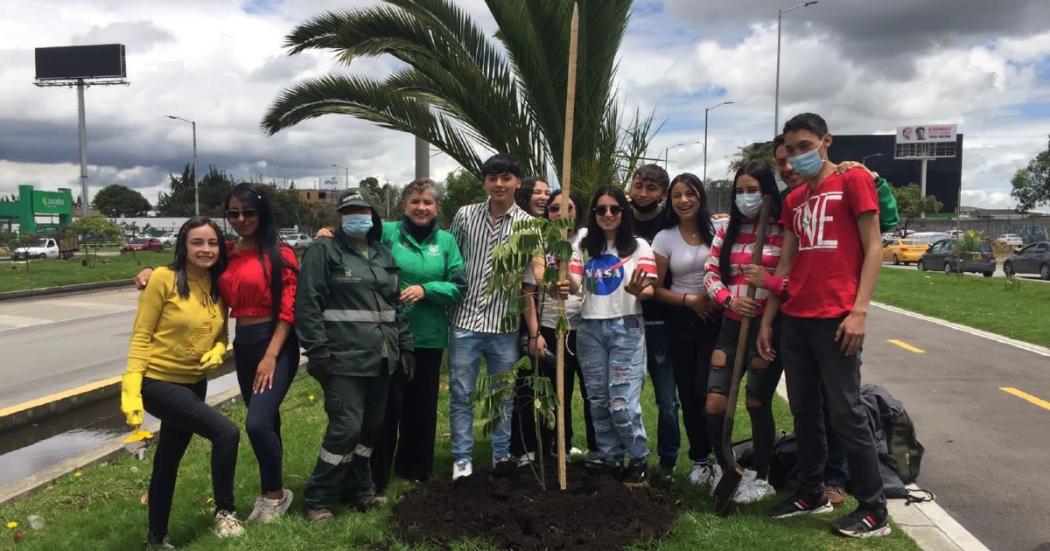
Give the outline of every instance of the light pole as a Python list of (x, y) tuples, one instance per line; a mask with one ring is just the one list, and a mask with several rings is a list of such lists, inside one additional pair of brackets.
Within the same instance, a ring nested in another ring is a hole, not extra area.
[(675, 148), (692, 144), (697, 144), (701, 143), (699, 140), (694, 142), (684, 142), (673, 145), (665, 148), (664, 162), (665, 166), (665, 171), (668, 166), (668, 155), (669, 151), (675, 149)]
[(190, 123), (192, 127), (193, 153), (193, 171), (192, 176), (194, 188), (194, 197), (195, 215), (199, 216), (200, 212), (199, 205), (199, 196), (196, 175), (197, 177), (197, 157), (196, 134), (196, 125), (195, 121), (172, 115), (166, 115), (167, 118), (184, 122)]
[(778, 31), (777, 54), (776, 77), (774, 118), (774, 136), (780, 133), (779, 128), (779, 93), (780, 71), (781, 43), (781, 34), (782, 16), (787, 13), (817, 4), (819, 0), (811, 0), (788, 9), (778, 9)]
[(867, 159), (872, 158), (885, 156), (884, 155), (883, 153), (875, 153), (877, 154), (872, 154), (863, 156), (861, 164), (865, 165), (866, 168), (867, 166)]
[(703, 151), (703, 174), (702, 181), (706, 186), (707, 182), (706, 176), (707, 158), (708, 128), (708, 112), (723, 105), (732, 104), (735, 102), (731, 101), (725, 101), (713, 106), (705, 108), (705, 115), (704, 138), (703, 142), (704, 146)]
[(340, 168), (344, 168), (345, 172), (344, 184), (346, 189), (349, 189), (348, 172), (348, 166), (344, 166), (333, 163), (330, 165), (333, 167)]

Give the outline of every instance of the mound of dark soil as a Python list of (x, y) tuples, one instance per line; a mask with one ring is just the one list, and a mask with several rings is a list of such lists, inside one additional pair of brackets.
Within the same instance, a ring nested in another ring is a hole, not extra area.
[(449, 480), (432, 481), (405, 496), (394, 508), (397, 534), (406, 542), (412, 544), (430, 543), (446, 547), (457, 539), (483, 539), (502, 549), (527, 550), (585, 549), (604, 550), (620, 549), (638, 540), (655, 539), (666, 535), (676, 517), (673, 498), (664, 491), (653, 487), (627, 488), (610, 475), (595, 476), (587, 474), (582, 467), (570, 465), (568, 490), (559, 492), (554, 468), (548, 471), (548, 491), (541, 491), (529, 468), (522, 470), (513, 478), (493, 478), (489, 472), (477, 472), (473, 476), (453, 482)]

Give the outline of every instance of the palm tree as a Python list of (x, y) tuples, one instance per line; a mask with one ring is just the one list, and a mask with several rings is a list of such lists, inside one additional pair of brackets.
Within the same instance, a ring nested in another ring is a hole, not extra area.
[(776, 170), (776, 164), (771, 141), (762, 143), (756, 143), (743, 147), (739, 147), (735, 159), (729, 163), (728, 170), (731, 175), (749, 162), (755, 160), (763, 161), (774, 170)]
[[(499, 29), (491, 39), (463, 10), (446, 0), (384, 0), (383, 4), (366, 8), (321, 14), (294, 28), (285, 43), (292, 55), (311, 49), (331, 50), (342, 63), (350, 65), (356, 57), (390, 54), (406, 66), (382, 81), (364, 76), (328, 75), (300, 82), (283, 91), (270, 107), (260, 126), (270, 135), (305, 120), (328, 114), (345, 114), (418, 136), (442, 150), (470, 172), (478, 175), (482, 160), (478, 149), (510, 153), (529, 174), (546, 175), (552, 167), (560, 180), (572, 0), (486, 0)], [(630, 0), (580, 0), (579, 48), (573, 148), (573, 182), (597, 184), (615, 181), (632, 161), (619, 153), (623, 144), (633, 158), (631, 131), (649, 127), (635, 115), (634, 127), (622, 133), (613, 82), (617, 54), (629, 17)]]

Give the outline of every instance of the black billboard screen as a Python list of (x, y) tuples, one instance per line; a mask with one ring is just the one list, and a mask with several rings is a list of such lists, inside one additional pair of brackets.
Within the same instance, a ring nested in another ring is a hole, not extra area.
[(125, 49), (124, 44), (105, 44), (97, 45), (35, 48), (36, 80), (60, 80), (98, 78), (126, 78)]

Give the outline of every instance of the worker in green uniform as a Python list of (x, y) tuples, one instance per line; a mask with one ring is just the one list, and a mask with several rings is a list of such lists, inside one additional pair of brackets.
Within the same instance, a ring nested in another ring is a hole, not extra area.
[(315, 468), (304, 490), (305, 514), (309, 521), (322, 522), (332, 519), (331, 507), (337, 498), (362, 511), (384, 504), (386, 500), (376, 495), (368, 461), (381, 429), (392, 372), (400, 368), (409, 380), (414, 372), (414, 348), (408, 324), (402, 312), (397, 266), (389, 249), (381, 243), (381, 221), (370, 201), (361, 190), (351, 189), (342, 195), (337, 210), (342, 221), (333, 238), (313, 241), (302, 259), (296, 302), (297, 335), (308, 359), (308, 372), (321, 383), (329, 421)]

